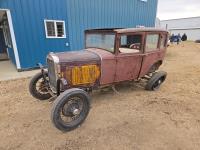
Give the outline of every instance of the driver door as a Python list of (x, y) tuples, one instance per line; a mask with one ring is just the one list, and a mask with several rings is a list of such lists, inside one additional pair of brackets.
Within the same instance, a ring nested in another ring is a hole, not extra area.
[(142, 47), (144, 40), (144, 34), (142, 33), (133, 34), (135, 33), (128, 33), (130, 34), (126, 34), (120, 35), (119, 40), (119, 46), (118, 51), (116, 55), (116, 69), (115, 82), (118, 82), (132, 80), (138, 78), (140, 71), (140, 70), (142, 63), (142, 51), (143, 47)]

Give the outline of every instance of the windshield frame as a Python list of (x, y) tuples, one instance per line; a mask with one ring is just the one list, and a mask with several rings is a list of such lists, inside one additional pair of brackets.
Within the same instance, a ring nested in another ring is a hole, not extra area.
[[(103, 50), (111, 53), (114, 54), (116, 53), (116, 47), (117, 49), (116, 45), (117, 37), (117, 33), (115, 31), (111, 30), (107, 31), (107, 30), (96, 31), (98, 30), (93, 31), (91, 30), (92, 31), (88, 30), (86, 31), (85, 32), (85, 47), (86, 49), (90, 48), (94, 48)], [(86, 42), (88, 33), (89, 34), (101, 34), (99, 35), (104, 34), (113, 34), (114, 36), (114, 51), (112, 52), (107, 49), (100, 47), (86, 47)]]

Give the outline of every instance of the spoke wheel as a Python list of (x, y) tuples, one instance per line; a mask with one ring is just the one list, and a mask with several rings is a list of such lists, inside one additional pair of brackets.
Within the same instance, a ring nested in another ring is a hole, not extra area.
[[(36, 90), (41, 94), (48, 94), (48, 84), (47, 86), (43, 78), (40, 78), (36, 83)], [(46, 77), (46, 80), (49, 81), (48, 77)]]
[(80, 115), (83, 109), (83, 104), (82, 97), (81, 99), (78, 95), (77, 97), (73, 97), (68, 100), (70, 101), (68, 101), (63, 105), (62, 106), (60, 109), (60, 119), (65, 123), (63, 124), (68, 124), (73, 122), (71, 121), (75, 121)]
[(83, 123), (83, 122), (86, 118), (89, 112), (90, 107), (89, 103), (89, 99), (90, 99), (87, 93), (84, 91), (80, 89), (69, 89), (60, 95), (55, 101), (53, 106), (52, 111), (51, 117), (52, 121), (56, 128), (63, 131), (70, 131), (76, 128)]
[(29, 91), (33, 97), (34, 97), (40, 100), (46, 100), (50, 98), (51, 96), (52, 95), (48, 92), (49, 88), (48, 81), (49, 81), (48, 74), (47, 72), (44, 72), (44, 74), (46, 78), (47, 83), (44, 82), (46, 81), (44, 81), (42, 73), (39, 73), (34, 76), (31, 80), (29, 86)]

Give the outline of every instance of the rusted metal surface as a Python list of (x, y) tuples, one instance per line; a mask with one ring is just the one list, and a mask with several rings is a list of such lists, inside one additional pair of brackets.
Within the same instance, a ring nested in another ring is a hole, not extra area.
[[(116, 37), (115, 40), (115, 50), (113, 53), (97, 48), (90, 48), (80, 51), (59, 53), (55, 54), (59, 59), (61, 72), (61, 77), (67, 81), (67, 85), (65, 85), (65, 89), (76, 87), (99, 87), (108, 85), (123, 81), (134, 80), (144, 76), (148, 73), (150, 69), (154, 64), (163, 60), (165, 55), (166, 50), (166, 46), (160, 50), (159, 48), (151, 52), (146, 52), (145, 46), (146, 35), (150, 33), (156, 33), (160, 35), (159, 38), (158, 47), (160, 47), (161, 39), (162, 35), (166, 37), (168, 35), (167, 31), (163, 30), (149, 28), (141, 29), (137, 29), (131, 28), (129, 29), (113, 29), (91, 30), (84, 32), (87, 33), (98, 33), (115, 32)], [(122, 53), (119, 51), (120, 41), (120, 36), (126, 34), (141, 34), (141, 44), (137, 53)]]
[[(149, 31), (148, 34), (152, 34), (156, 33), (160, 34), (159, 38), (158, 47), (157, 49), (152, 51), (153, 52), (147, 52), (146, 47), (146, 42), (144, 42), (143, 53), (143, 60), (141, 70), (139, 76), (139, 77), (143, 77), (144, 76), (148, 73), (152, 66), (156, 64), (157, 63), (162, 63), (163, 60), (165, 56), (168, 39), (168, 33), (167, 31), (159, 30), (161, 31), (157, 30), (159, 31)], [(166, 37), (165, 46), (164, 48), (160, 49), (161, 40), (161, 36), (162, 37), (164, 36)], [(146, 37), (147, 33), (147, 31), (145, 34)]]
[(92, 87), (99, 86), (99, 80), (101, 72), (100, 70), (101, 66), (101, 60), (99, 56), (93, 52), (91, 52), (87, 50), (83, 50), (81, 51), (69, 52), (59, 53), (55, 54), (58, 56), (60, 62), (61, 74), (61, 78), (65, 79), (67, 81), (67, 85), (64, 86), (64, 90), (73, 87)]
[(93, 52), (97, 54), (98, 54), (101, 59), (101, 70), (100, 85), (104, 85), (113, 83), (114, 82), (115, 82), (116, 66), (116, 60), (115, 55), (109, 52), (99, 49), (88, 49), (88, 50)]
[(95, 83), (95, 81), (99, 78), (100, 74), (100, 68), (96, 65), (85, 65), (81, 66), (77, 66), (73, 67), (71, 71), (72, 71), (72, 77), (71, 75), (72, 81), (72, 85), (75, 86), (85, 84), (91, 84)]
[(148, 73), (150, 69), (155, 63), (162, 62), (164, 58), (165, 54), (165, 50), (160, 50), (153, 52), (144, 54), (143, 59), (141, 70), (140, 75), (139, 73), (139, 77), (143, 77), (144, 76)]
[(158, 33), (163, 32), (167, 33), (167, 31), (163, 29), (151, 28), (128, 28), (124, 29), (115, 29), (115, 32), (120, 33), (127, 33), (142, 32), (152, 32), (157, 33), (160, 32)]
[(86, 30), (85, 33), (94, 33), (105, 32), (103, 33), (108, 32), (114, 32), (120, 34), (124, 33), (128, 33), (143, 32), (157, 32), (157, 33), (159, 32), (163, 32), (167, 33), (167, 31), (163, 29), (151, 28), (109, 28), (107, 29), (96, 29)]
[(137, 77), (138, 77), (141, 66), (142, 59), (141, 54), (142, 53), (137, 53), (139, 54), (130, 55), (132, 54), (118, 54), (116, 57), (117, 61), (116, 66), (116, 71), (115, 82), (127, 81), (128, 80), (137, 79)]
[(61, 69), (61, 78), (67, 81), (67, 83), (68, 84), (64, 85), (64, 89), (68, 89), (74, 87), (81, 87), (85, 88), (90, 87), (97, 87), (101, 84), (99, 83), (100, 73), (100, 66), (99, 64), (89, 63), (88, 64), (76, 65), (67, 66), (63, 65)]
[(83, 61), (83, 63), (88, 62), (95, 62), (100, 61), (100, 59), (98, 55), (89, 51), (85, 50), (82, 50), (80, 51), (64, 52), (60, 53), (56, 53), (57, 57), (58, 56), (60, 63), (76, 64), (77, 62), (81, 64)]

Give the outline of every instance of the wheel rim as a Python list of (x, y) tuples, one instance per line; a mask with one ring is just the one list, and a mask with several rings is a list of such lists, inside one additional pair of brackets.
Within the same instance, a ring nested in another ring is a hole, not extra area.
[[(43, 78), (41, 78), (36, 82), (36, 86), (34, 87), (36, 87), (36, 91), (41, 94), (43, 95), (48, 94), (48, 88)], [(48, 81), (48, 78), (45, 79)]]
[(76, 97), (71, 97), (67, 102), (63, 103), (64, 104), (60, 107), (59, 114), (59, 119), (62, 123), (62, 124), (67, 126), (68, 125), (74, 125), (78, 124), (78, 123), (80, 120), (80, 116), (83, 114), (85, 106), (84, 101), (84, 99), (80, 96), (74, 96)]
[(158, 90), (163, 81), (163, 79), (161, 78), (155, 82), (153, 86), (153, 90)]

